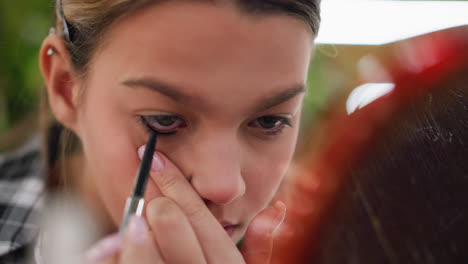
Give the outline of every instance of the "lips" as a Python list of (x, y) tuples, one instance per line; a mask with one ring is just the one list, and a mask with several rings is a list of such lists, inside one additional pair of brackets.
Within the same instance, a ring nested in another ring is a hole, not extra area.
[(220, 222), (222, 226), (226, 232), (230, 237), (232, 237), (235, 231), (239, 225), (230, 223), (231, 222), (222, 221)]
[(232, 225), (233, 226), (228, 226), (224, 227), (225, 230), (227, 234), (231, 237), (232, 237), (236, 229), (236, 226)]

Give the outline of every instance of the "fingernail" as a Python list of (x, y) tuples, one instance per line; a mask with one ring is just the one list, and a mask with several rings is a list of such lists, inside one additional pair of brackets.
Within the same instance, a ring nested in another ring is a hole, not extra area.
[(113, 235), (112, 235), (101, 240), (93, 247), (86, 252), (84, 258), (85, 256), (86, 263), (94, 263), (99, 262), (104, 259), (113, 255), (120, 251), (122, 248), (122, 237), (118, 233)]
[(141, 217), (136, 216), (132, 216), (130, 220), (129, 226), (128, 229), (130, 239), (134, 242), (140, 244), (142, 244), (146, 242), (148, 238), (148, 228), (143, 218)]
[[(164, 164), (163, 160), (157, 152), (154, 152), (153, 157), (151, 169), (156, 172), (160, 171), (164, 168)], [(141, 161), (142, 159), (146, 148), (145, 144), (144, 146), (141, 146), (138, 150), (138, 154)]]
[(286, 214), (286, 205), (281, 201), (277, 201), (274, 205), (274, 207), (276, 210), (278, 214), (278, 219), (277, 217), (278, 223), (276, 227), (273, 231), (273, 233), (279, 228), (284, 221)]
[(164, 163), (160, 155), (155, 152), (153, 157), (152, 166), (152, 170), (156, 172), (161, 171), (164, 167)]

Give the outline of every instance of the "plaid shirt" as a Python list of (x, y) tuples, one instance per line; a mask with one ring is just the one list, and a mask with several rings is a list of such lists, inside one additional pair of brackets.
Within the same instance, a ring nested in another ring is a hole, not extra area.
[(28, 258), (32, 252), (39, 229), (37, 221), (39, 217), (39, 210), (42, 206), (44, 194), (44, 174), (41, 166), (40, 153), (40, 141), (39, 136), (35, 136), (20, 148), (12, 153), (0, 154), (0, 263), (29, 263), (33, 262)]

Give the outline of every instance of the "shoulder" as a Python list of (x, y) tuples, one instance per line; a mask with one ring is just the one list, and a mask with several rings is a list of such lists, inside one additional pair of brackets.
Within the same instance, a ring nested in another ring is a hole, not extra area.
[(42, 206), (42, 198), (44, 194), (44, 174), (40, 154), (40, 140), (39, 136), (34, 136), (20, 148), (10, 153), (6, 153), (0, 154), (0, 260), (21, 250), (33, 241), (38, 232), (38, 225), (36, 220), (39, 216), (39, 211)]

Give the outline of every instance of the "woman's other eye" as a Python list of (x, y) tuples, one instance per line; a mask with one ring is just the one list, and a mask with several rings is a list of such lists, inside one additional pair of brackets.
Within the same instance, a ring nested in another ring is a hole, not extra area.
[(154, 132), (165, 133), (167, 133), (176, 132), (178, 129), (186, 126), (185, 121), (180, 118), (176, 116), (172, 115), (156, 115), (152, 116), (141, 116), (141, 119), (146, 128)]
[(273, 116), (264, 116), (252, 121), (248, 124), (250, 127), (257, 128), (263, 130), (264, 133), (268, 135), (275, 135), (281, 132), (287, 126), (292, 127), (291, 120), (290, 118), (279, 116), (275, 116), (271, 115)]

